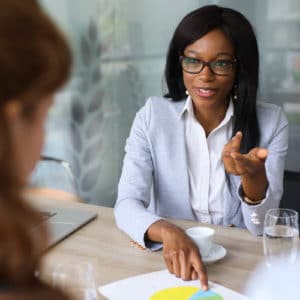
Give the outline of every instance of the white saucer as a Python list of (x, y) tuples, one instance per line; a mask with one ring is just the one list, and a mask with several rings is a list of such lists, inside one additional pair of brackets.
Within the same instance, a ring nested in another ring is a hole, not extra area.
[(226, 253), (227, 253), (226, 249), (222, 246), (218, 244), (213, 244), (213, 245), (208, 256), (202, 258), (203, 263), (208, 264), (213, 263), (225, 257)]

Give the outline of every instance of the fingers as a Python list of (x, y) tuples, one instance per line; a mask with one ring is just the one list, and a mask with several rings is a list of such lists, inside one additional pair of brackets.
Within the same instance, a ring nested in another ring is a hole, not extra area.
[(237, 169), (243, 170), (246, 173), (250, 174), (254, 174), (264, 168), (264, 164), (266, 159), (268, 155), (268, 150), (264, 148), (260, 148), (256, 147), (249, 151), (249, 153), (236, 158), (235, 160)]
[[(198, 273), (194, 270), (196, 269), (192, 269), (191, 275), (191, 279), (194, 280), (198, 279), (199, 278)], [(206, 281), (205, 279), (203, 280), (207, 282), (207, 286), (206, 283), (202, 283), (202, 279), (200, 282), (201, 286), (203, 290), (207, 290), (208, 288), (208, 284), (207, 279)]]
[(242, 134), (239, 130), (223, 148), (222, 158), (226, 171), (235, 175), (239, 175), (237, 173), (234, 159), (238, 158), (238, 155), (240, 155), (240, 150), (242, 138)]
[(178, 252), (174, 250), (169, 252), (165, 254), (164, 255), (165, 261), (168, 269), (170, 273), (174, 274), (176, 277), (180, 277), (181, 273), (180, 263), (179, 258)]
[(203, 290), (208, 290), (208, 280), (205, 268), (200, 256), (198, 249), (194, 249), (186, 252), (182, 250), (175, 251), (165, 254), (165, 259), (167, 267), (170, 273), (174, 274), (175, 276), (184, 280), (194, 280), (199, 279)]
[(181, 268), (180, 261), (179, 261), (177, 253), (172, 254), (173, 257), (172, 258), (173, 271), (176, 277), (180, 277), (181, 275)]
[(191, 279), (194, 280), (198, 279), (198, 275), (196, 271), (193, 269), (192, 270), (191, 275)]
[(165, 234), (163, 241), (163, 255), (169, 272), (174, 274), (184, 280), (199, 279), (204, 289), (207, 289), (208, 284), (207, 280), (207, 276), (205, 268), (202, 262), (198, 247), (194, 243), (186, 234), (183, 230), (176, 229), (175, 232), (177, 234)]
[(239, 131), (234, 135), (236, 136), (233, 136), (231, 140), (230, 151), (232, 153), (236, 152), (240, 152), (240, 148), (242, 139), (242, 133), (243, 132)]
[(193, 268), (195, 272), (196, 272), (198, 276), (196, 276), (200, 279), (200, 283), (203, 290), (208, 290), (208, 279), (206, 270), (204, 265), (201, 259), (193, 262)]
[(187, 257), (184, 252), (185, 251), (180, 250), (179, 253), (179, 259), (181, 271), (180, 277), (184, 280), (190, 280), (191, 278), (192, 268), (190, 262), (189, 262)]
[(167, 255), (168, 259), (166, 261), (167, 266), (169, 271), (175, 275), (176, 277), (181, 278), (184, 280), (190, 280), (191, 278), (192, 268), (191, 264), (189, 260), (188, 254), (185, 254), (184, 250), (179, 250), (177, 251), (173, 251)]
[(234, 166), (231, 171), (232, 174), (241, 176), (247, 174), (252, 174), (256, 172), (257, 170), (261, 169), (263, 164), (264, 164), (264, 160), (257, 157), (257, 153), (258, 152), (254, 151), (247, 154), (233, 153), (231, 156), (233, 160)]
[(268, 155), (268, 150), (264, 148), (255, 148), (257, 149), (256, 156), (259, 159), (263, 161), (265, 161)]
[(248, 174), (253, 174), (262, 169), (264, 163), (268, 155), (268, 150), (264, 148), (260, 148), (258, 147), (251, 150), (246, 154), (241, 154), (240, 149), (243, 135), (239, 130), (235, 135), (225, 146), (223, 150), (222, 158), (225, 168), (227, 172), (237, 176), (242, 176)]
[(165, 261), (168, 271), (172, 274), (174, 274), (174, 270), (171, 256), (169, 254), (165, 254), (164, 252), (164, 257)]

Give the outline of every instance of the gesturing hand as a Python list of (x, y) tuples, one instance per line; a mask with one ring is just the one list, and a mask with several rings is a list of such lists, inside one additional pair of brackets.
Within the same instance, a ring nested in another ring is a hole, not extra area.
[(246, 154), (240, 154), (240, 147), (242, 139), (242, 133), (239, 131), (224, 147), (222, 155), (222, 159), (224, 164), (224, 166), (227, 172), (232, 174), (241, 176), (244, 175), (248, 175), (252, 176), (261, 171), (265, 170), (264, 164), (268, 154), (268, 150), (264, 148), (257, 147), (252, 149)]

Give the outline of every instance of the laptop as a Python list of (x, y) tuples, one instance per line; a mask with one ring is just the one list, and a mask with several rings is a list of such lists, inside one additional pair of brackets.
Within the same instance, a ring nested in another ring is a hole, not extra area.
[(61, 208), (49, 207), (45, 205), (41, 205), (37, 207), (41, 213), (47, 225), (50, 234), (48, 248), (52, 247), (67, 237), (75, 231), (82, 227), (93, 220), (97, 217), (97, 213), (89, 211), (83, 209), (79, 209)]

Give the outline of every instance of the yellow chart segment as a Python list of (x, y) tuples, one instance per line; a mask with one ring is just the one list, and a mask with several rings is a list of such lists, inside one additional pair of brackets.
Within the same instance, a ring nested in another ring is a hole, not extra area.
[(223, 296), (219, 295), (212, 291), (205, 292), (198, 289), (200, 288), (197, 287), (173, 287), (175, 288), (170, 288), (162, 290), (159, 291), (152, 295), (149, 300), (223, 300)]

